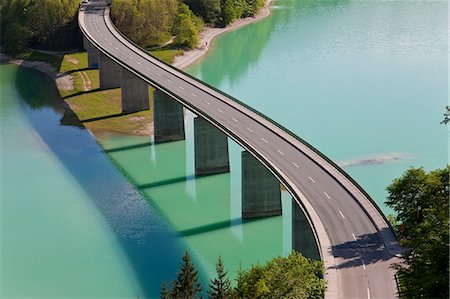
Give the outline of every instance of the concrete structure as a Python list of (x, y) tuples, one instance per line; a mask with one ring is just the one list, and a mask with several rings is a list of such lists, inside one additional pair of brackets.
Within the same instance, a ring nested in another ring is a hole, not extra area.
[(122, 69), (121, 74), (121, 85), (122, 107), (122, 113), (130, 113), (150, 109), (149, 96), (149, 87), (147, 83), (139, 77), (133, 73), (125, 69)]
[(248, 152), (244, 151), (242, 154), (242, 218), (250, 218), (280, 215), (282, 214), (281, 195), (281, 187), (279, 182), (270, 171)]
[[(79, 13), (79, 24), (84, 36), (117, 63), (134, 72), (149, 84), (167, 92), (195, 114), (203, 116), (215, 125), (223, 128), (227, 135), (241, 146), (257, 154), (260, 162), (270, 169), (294, 199), (301, 203), (318, 244), (320, 255), (326, 269), (327, 290), (324, 298), (366, 298), (370, 296), (374, 298), (392, 298), (398, 295), (392, 268), (393, 263), (400, 261), (392, 255), (402, 251), (386, 218), (373, 200), (357, 183), (333, 162), (311, 146), (296, 136), (225, 94), (159, 61), (137, 47), (118, 32), (111, 21), (109, 7), (105, 5), (93, 8), (84, 4)], [(172, 122), (169, 114), (155, 112), (156, 130), (157, 136), (165, 136), (170, 134), (160, 133), (161, 123)], [(371, 245), (367, 246), (367, 239), (371, 239)], [(258, 187), (267, 188), (262, 182)], [(178, 123), (183, 124), (181, 111), (181, 119)], [(353, 251), (348, 251), (350, 245)]]
[(99, 64), (99, 51), (93, 46), (91, 42), (89, 42), (83, 35), (83, 42), (84, 48), (87, 52), (88, 56), (88, 68), (94, 68), (94, 69), (98, 68)]
[(304, 213), (297, 202), (294, 200), (292, 200), (292, 249), (300, 252), (304, 256), (311, 259), (320, 260), (320, 255), (313, 232)]
[(121, 87), (121, 81), (122, 77), (121, 75), (122, 67), (118, 64), (109, 58), (109, 57), (102, 53), (99, 53), (99, 71), (100, 89), (104, 89), (115, 88)]
[(158, 143), (170, 141), (183, 140), (185, 139), (184, 119), (183, 107), (176, 101), (168, 96), (163, 92), (155, 89), (154, 93), (154, 130), (155, 142)]
[(210, 123), (203, 118), (198, 117), (194, 119), (195, 158), (195, 174), (199, 175), (216, 174), (230, 171), (229, 162), (228, 143), (226, 135)]

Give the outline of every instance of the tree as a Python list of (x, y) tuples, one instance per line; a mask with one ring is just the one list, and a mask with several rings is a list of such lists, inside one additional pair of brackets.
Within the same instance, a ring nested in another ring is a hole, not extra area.
[(186, 5), (182, 4), (179, 9), (179, 13), (178, 17), (177, 22), (176, 36), (174, 42), (178, 46), (184, 48), (190, 49), (195, 47), (199, 40), (199, 29), (202, 25), (198, 23), (200, 23)]
[(201, 292), (202, 288), (198, 280), (198, 273), (191, 261), (191, 258), (187, 250), (182, 258), (183, 262), (182, 261), (180, 272), (178, 272), (176, 280), (172, 281), (172, 288), (170, 294), (171, 298), (187, 298), (185, 299), (196, 298)]
[(218, 261), (216, 265), (216, 269), (217, 277), (212, 280), (209, 286), (208, 295), (209, 293), (210, 298), (216, 299), (229, 298), (231, 295), (231, 282), (227, 277), (227, 275), (228, 271), (225, 271), (224, 268), (223, 262), (220, 256), (219, 255)]
[(160, 293), (161, 299), (169, 299), (170, 297), (170, 293), (168, 289), (167, 288), (167, 284), (165, 280), (162, 285)]
[(440, 122), (442, 123), (440, 124), (448, 124), (450, 121), (450, 107), (448, 104), (446, 107), (446, 110), (444, 114), (444, 120)]
[(397, 265), (402, 295), (406, 298), (449, 298), (449, 262), (448, 258), (449, 248), (449, 166), (445, 168), (426, 173), (423, 168), (412, 168), (406, 171), (400, 178), (396, 179), (387, 187), (388, 195), (386, 203), (396, 211), (397, 232), (400, 242), (409, 249), (403, 254), (404, 263)]
[(237, 286), (235, 290), (235, 295), (240, 298), (323, 298), (326, 289), (323, 277), (324, 273), (323, 262), (319, 261), (313, 261), (304, 257), (299, 253), (294, 251), (286, 258), (281, 257), (275, 258), (264, 265), (256, 265), (245, 271), (240, 271), (237, 280)]

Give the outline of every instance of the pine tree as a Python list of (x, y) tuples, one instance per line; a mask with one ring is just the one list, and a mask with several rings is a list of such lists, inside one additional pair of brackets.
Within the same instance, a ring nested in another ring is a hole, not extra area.
[(174, 298), (183, 298), (187, 299), (194, 298), (201, 293), (202, 288), (198, 280), (198, 273), (191, 261), (190, 254), (186, 251), (182, 258), (183, 262), (182, 261), (180, 272), (178, 272), (176, 280), (172, 281), (172, 289), (170, 295)]
[(165, 280), (162, 285), (161, 291), (160, 293), (161, 299), (169, 299), (170, 297), (170, 293), (168, 289), (167, 288), (167, 284)]
[(214, 299), (230, 298), (231, 296), (231, 281), (226, 277), (228, 272), (224, 270), (224, 267), (223, 262), (220, 256), (219, 255), (218, 261), (216, 265), (217, 278), (211, 281), (208, 292), (209, 296)]

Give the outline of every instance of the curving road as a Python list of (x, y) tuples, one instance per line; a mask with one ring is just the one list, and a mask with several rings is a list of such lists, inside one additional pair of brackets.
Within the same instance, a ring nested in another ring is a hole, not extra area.
[(205, 118), (250, 152), (278, 178), (305, 212), (314, 232), (321, 256), (326, 268), (327, 289), (326, 298), (397, 298), (397, 289), (393, 271), (390, 267), (397, 259), (394, 255), (401, 250), (385, 218), (367, 194), (337, 166), (307, 144), (284, 129), (227, 95), (150, 56), (130, 42), (118, 32), (110, 20), (108, 6), (90, 2), (90, 5), (85, 5), (79, 12), (79, 24), (84, 36), (100, 51), (153, 86), (168, 94), (188, 109)]

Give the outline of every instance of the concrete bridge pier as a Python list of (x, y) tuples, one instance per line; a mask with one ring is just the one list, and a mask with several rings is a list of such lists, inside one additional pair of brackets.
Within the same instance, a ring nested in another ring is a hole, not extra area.
[(312, 229), (303, 211), (295, 200), (292, 200), (292, 249), (299, 252), (304, 256), (316, 260), (320, 260), (320, 255)]
[(137, 76), (133, 73), (124, 68), (123, 68), (121, 72), (121, 86), (122, 108), (122, 113), (130, 113), (150, 109), (148, 86), (146, 82)]
[(121, 75), (122, 67), (107, 56), (103, 53), (99, 53), (99, 69), (100, 89), (104, 89), (115, 88), (121, 87), (122, 76)]
[(195, 157), (195, 175), (201, 175), (216, 174), (230, 171), (229, 162), (228, 145), (227, 136), (222, 132), (203, 118), (197, 116), (194, 120)]
[(184, 117), (182, 105), (160, 90), (155, 90), (153, 94), (154, 96), (154, 134), (155, 142), (158, 143), (170, 141), (183, 140), (185, 139)]
[(281, 187), (279, 182), (273, 174), (262, 164), (248, 152), (244, 151), (242, 154), (242, 218), (252, 218), (269, 216), (280, 215), (282, 214), (281, 194)]
[(88, 68), (92, 68), (94, 69), (98, 68), (99, 64), (99, 51), (93, 46), (91, 42), (89, 42), (83, 35), (83, 44), (84, 48), (87, 52), (88, 56)]

